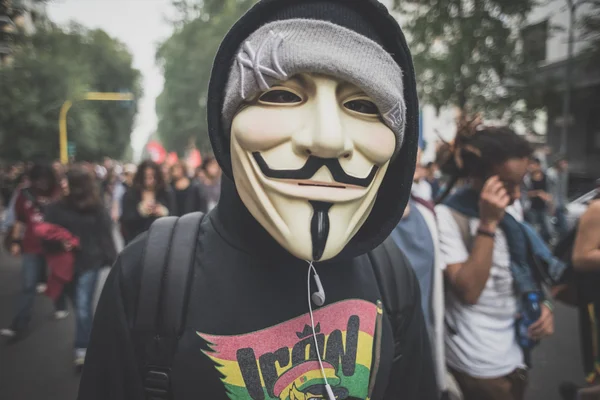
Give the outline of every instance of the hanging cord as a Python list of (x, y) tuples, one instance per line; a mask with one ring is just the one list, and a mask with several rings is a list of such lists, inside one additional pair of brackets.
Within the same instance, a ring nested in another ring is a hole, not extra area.
[(317, 339), (315, 328), (314, 318), (312, 305), (311, 294), (311, 273), (312, 271), (316, 277), (317, 273), (312, 261), (305, 261), (309, 264), (307, 282), (307, 296), (308, 300), (309, 312), (311, 323), (312, 332), (319, 364), (321, 370), (322, 376), (325, 382), (326, 389), (329, 399), (330, 400), (336, 400), (336, 399), (326, 377)]

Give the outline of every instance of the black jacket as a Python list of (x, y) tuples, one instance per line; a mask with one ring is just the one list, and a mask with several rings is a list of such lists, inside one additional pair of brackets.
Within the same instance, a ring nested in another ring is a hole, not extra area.
[[(147, 231), (151, 225), (157, 218), (152, 216), (141, 216), (138, 210), (138, 206), (141, 200), (141, 194), (137, 189), (132, 187), (127, 190), (122, 200), (122, 214), (120, 220), (124, 239), (127, 244), (139, 235)], [(171, 188), (156, 193), (156, 202), (164, 206), (168, 209), (170, 214), (176, 215), (176, 209), (175, 202)]]
[[(262, 399), (263, 388), (258, 373), (266, 379), (266, 390), (272, 398), (277, 398), (273, 391), (286, 379), (284, 372), (302, 367), (315, 358), (309, 328), (306, 285), (307, 263), (294, 258), (277, 244), (244, 208), (229, 181), (225, 179), (222, 201), (204, 220), (191, 289), (184, 334), (180, 337), (171, 375), (175, 400), (200, 399), (227, 399), (227, 390), (247, 399)], [(395, 360), (391, 324), (386, 312), (377, 323), (377, 302), (381, 297), (369, 258), (365, 256), (315, 264), (327, 294), (327, 304), (315, 313), (315, 323), (324, 340), (323, 359), (338, 368), (336, 390), (349, 395), (348, 399), (365, 398), (376, 360), (380, 359), (373, 399), (437, 400), (437, 391), (427, 333), (420, 305), (419, 285), (411, 268), (395, 269), (400, 314), (398, 318), (402, 337), (400, 353)], [(79, 400), (143, 400), (144, 396), (136, 346), (135, 336), (130, 329), (135, 317), (145, 239), (143, 235), (125, 250), (110, 274), (96, 312), (93, 331), (80, 386)], [(373, 340), (381, 333), (381, 349), (377, 350)]]
[(79, 238), (80, 244), (79, 249), (75, 252), (76, 256), (75, 261), (75, 269), (77, 273), (90, 269), (95, 269), (112, 265), (115, 261), (117, 256), (112, 233), (112, 220), (103, 206), (101, 206), (94, 210), (84, 211), (79, 211), (69, 207), (65, 200), (61, 200), (46, 207), (44, 211), (44, 218), (46, 222), (58, 225), (64, 228)]
[[(172, 212), (171, 215), (182, 216), (193, 212), (200, 211), (205, 212), (203, 208), (205, 203), (202, 196), (200, 185), (193, 180), (190, 180), (190, 184), (185, 190), (179, 190), (173, 185), (170, 187), (173, 194), (173, 198), (175, 202), (175, 212)], [(183, 201), (180, 201), (180, 196)]]

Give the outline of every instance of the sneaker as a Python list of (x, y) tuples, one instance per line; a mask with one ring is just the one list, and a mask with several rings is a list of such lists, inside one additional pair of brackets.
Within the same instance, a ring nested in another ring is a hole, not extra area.
[(81, 367), (84, 365), (86, 354), (86, 349), (75, 349), (75, 356), (74, 363), (76, 367)]
[(38, 294), (42, 294), (46, 292), (47, 286), (46, 284), (42, 283), (41, 283), (37, 285), (36, 289)]
[(62, 310), (60, 311), (55, 311), (54, 315), (55, 319), (60, 320), (64, 319), (68, 317), (69, 313), (70, 312)]
[(15, 338), (17, 334), (17, 332), (11, 329), (1, 329), (0, 332), (0, 336), (2, 336), (8, 338)]

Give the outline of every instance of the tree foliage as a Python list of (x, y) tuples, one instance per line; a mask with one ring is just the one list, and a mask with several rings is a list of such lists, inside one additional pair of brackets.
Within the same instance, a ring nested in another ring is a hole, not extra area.
[(156, 108), (159, 119), (158, 134), (165, 147), (171, 151), (175, 151), (182, 155), (192, 140), (203, 152), (210, 150), (206, 121), (206, 105), (208, 87), (213, 61), (222, 39), (233, 24), (257, 0), (178, 0), (172, 2), (179, 18), (174, 22), (175, 32), (158, 49), (156, 58), (163, 71), (165, 82), (163, 91), (157, 100)]
[[(138, 99), (141, 94), (140, 72), (132, 67), (132, 56), (124, 45), (101, 30), (87, 30), (73, 23), (69, 28), (60, 28), (50, 23), (38, 29), (34, 35), (20, 38), (11, 67), (0, 68), (0, 157), (7, 159), (28, 159), (42, 155), (56, 159), (59, 153), (58, 126), (60, 108), (65, 100), (79, 98), (83, 93), (91, 91), (132, 91)], [(97, 102), (76, 101), (68, 115), (68, 139), (77, 145), (77, 159), (96, 160), (105, 156), (120, 158), (128, 146), (137, 108), (136, 103)]]
[(414, 60), (421, 100), (438, 108), (445, 106), (455, 106), (467, 113), (482, 113), (485, 118), (513, 118), (519, 113), (511, 108), (520, 100), (531, 96), (530, 77), (527, 71), (533, 70), (520, 50), (520, 32), (527, 14), (535, 4), (534, 0), (394, 0), (394, 7), (406, 20), (405, 29)]

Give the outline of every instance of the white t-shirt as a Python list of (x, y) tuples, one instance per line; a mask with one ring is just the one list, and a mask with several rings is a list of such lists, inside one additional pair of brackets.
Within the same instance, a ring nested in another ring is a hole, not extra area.
[(422, 179), (418, 182), (413, 182), (411, 191), (412, 195), (424, 200), (428, 201), (432, 201), (433, 194), (431, 185), (426, 179)]
[[(506, 237), (499, 229), (496, 235), (489, 279), (476, 305), (468, 305), (463, 303), (453, 294), (451, 289), (447, 290), (446, 309), (446, 320), (449, 326), (456, 334), (447, 333), (445, 338), (447, 363), (453, 368), (474, 377), (485, 378), (495, 378), (504, 376), (525, 365), (522, 351), (516, 340), (515, 321), (517, 310), (517, 299), (510, 267), (510, 257)], [(440, 249), (446, 264), (460, 264), (468, 260), (469, 253), (462, 239), (459, 226), (448, 208), (443, 205), (437, 205), (436, 210), (439, 228)], [(471, 234), (476, 235), (480, 220), (472, 218), (470, 222)]]

